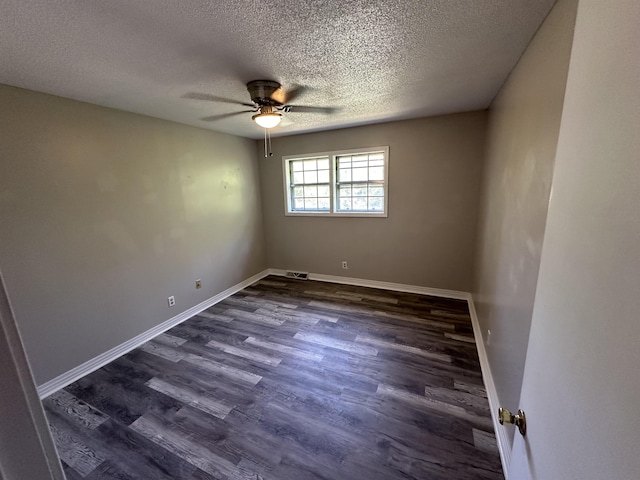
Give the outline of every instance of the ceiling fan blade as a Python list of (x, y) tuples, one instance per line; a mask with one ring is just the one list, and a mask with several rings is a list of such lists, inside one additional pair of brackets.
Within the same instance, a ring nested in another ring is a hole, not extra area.
[(292, 105), (286, 105), (285, 110), (294, 113), (314, 113), (329, 114), (337, 112), (340, 109), (333, 107), (316, 107), (312, 106)]
[(235, 100), (204, 93), (190, 92), (182, 96), (183, 98), (199, 100), (212, 101), (222, 103), (226, 103), (245, 106), (248, 107), (255, 107), (255, 105), (253, 104), (246, 103)]
[(234, 116), (247, 113), (254, 113), (254, 110), (245, 110), (243, 111), (233, 112), (205, 117), (204, 117), (199, 120), (210, 122), (215, 121)]
[(282, 104), (288, 103), (294, 100), (307, 90), (307, 87), (306, 87), (298, 85), (296, 86), (290, 90), (284, 92), (284, 97), (281, 102)]

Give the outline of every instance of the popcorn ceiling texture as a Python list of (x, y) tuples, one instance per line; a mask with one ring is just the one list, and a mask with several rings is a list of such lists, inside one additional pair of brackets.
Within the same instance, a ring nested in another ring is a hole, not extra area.
[(224, 2), (208, 0), (81, 0), (4, 0), (0, 20), (0, 83), (6, 84), (252, 138), (261, 138), (262, 132), (246, 114), (214, 122), (202, 122), (201, 117), (236, 111), (235, 105), (182, 98), (188, 92), (206, 93), (245, 102), (250, 99), (244, 84), (253, 79), (274, 79), (289, 87), (301, 85), (309, 88), (294, 103), (303, 105), (340, 107), (340, 112), (329, 115), (290, 112), (286, 123), (272, 132), (277, 135), (487, 108), (555, 0), (305, 0), (229, 0)]

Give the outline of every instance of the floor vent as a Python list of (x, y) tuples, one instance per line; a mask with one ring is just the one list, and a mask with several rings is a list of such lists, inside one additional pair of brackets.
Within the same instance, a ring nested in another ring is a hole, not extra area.
[(289, 278), (304, 279), (304, 280), (308, 279), (308, 273), (304, 272), (288, 271), (286, 271), (285, 276)]

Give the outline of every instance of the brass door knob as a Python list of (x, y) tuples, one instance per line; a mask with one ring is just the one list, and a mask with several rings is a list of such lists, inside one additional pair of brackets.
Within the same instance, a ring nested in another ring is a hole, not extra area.
[(498, 414), (499, 424), (504, 425), (505, 423), (514, 424), (517, 426), (519, 431), (522, 436), (526, 436), (526, 418), (525, 414), (523, 410), (519, 409), (517, 414), (514, 415), (508, 410), (501, 407), (500, 406)]

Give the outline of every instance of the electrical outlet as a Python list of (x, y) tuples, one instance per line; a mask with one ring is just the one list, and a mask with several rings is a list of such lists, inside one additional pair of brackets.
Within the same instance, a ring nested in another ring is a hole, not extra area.
[(168, 300), (168, 306), (171, 307), (175, 306), (175, 297), (173, 296), (169, 296), (167, 300)]
[(195, 282), (196, 289), (200, 289), (202, 286), (201, 280), (199, 279), (198, 278)]
[(342, 261), (342, 269), (348, 269), (348, 265), (347, 261)]

